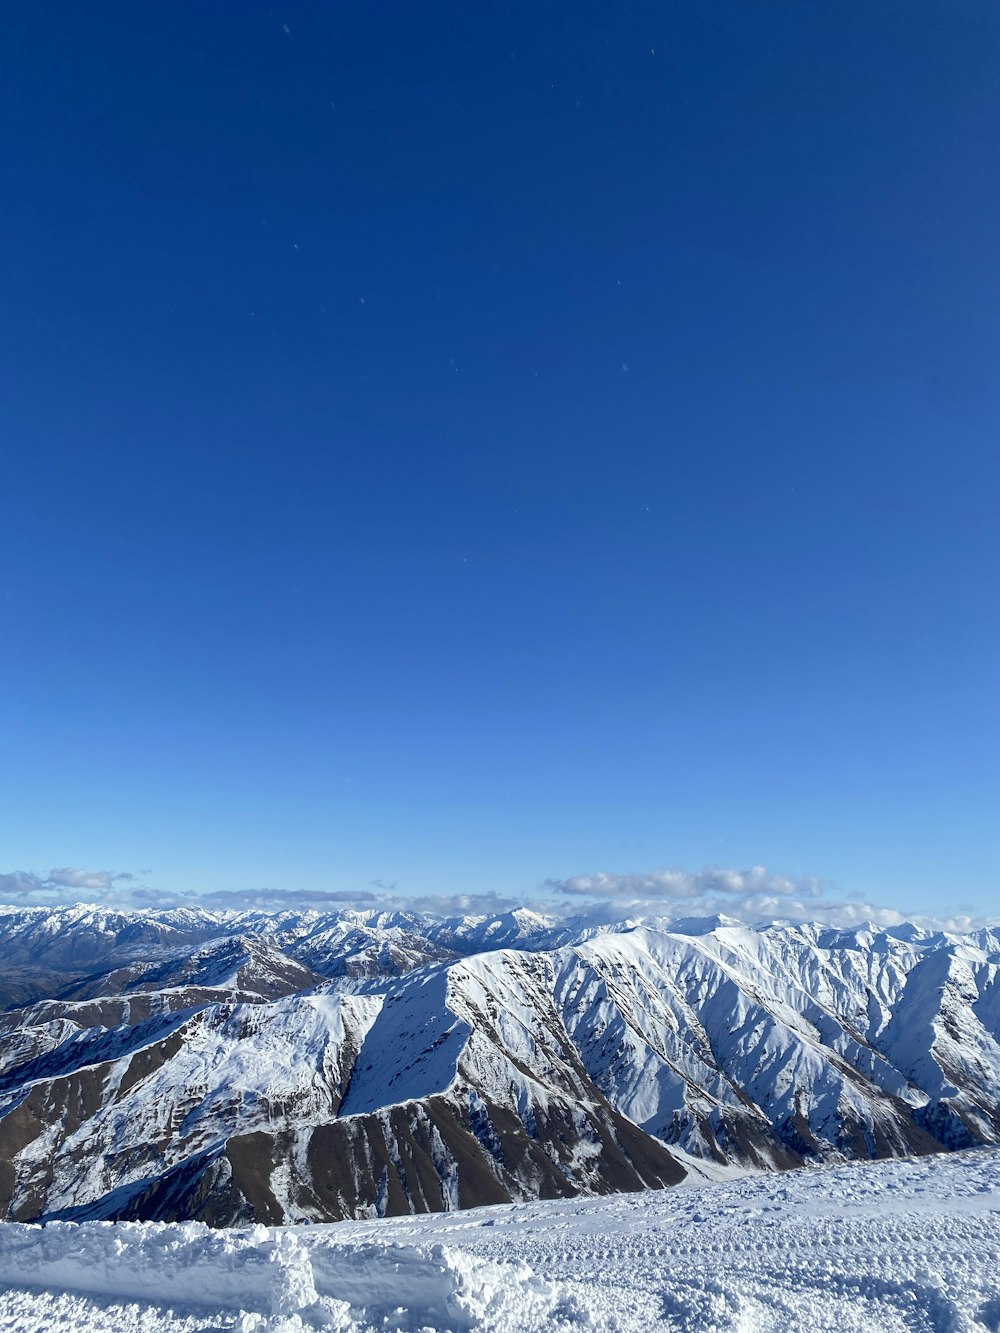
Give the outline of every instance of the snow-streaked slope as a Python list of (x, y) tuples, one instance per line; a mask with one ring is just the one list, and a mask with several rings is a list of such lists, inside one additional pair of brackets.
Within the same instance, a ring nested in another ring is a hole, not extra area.
[(380, 1006), (380, 998), (308, 994), (261, 1005), (209, 1005), (114, 1028), (78, 1030), (0, 1085), (0, 1123), (9, 1179), (9, 1215), (58, 1214), (76, 1216), (127, 1215), (164, 1184), (198, 1176), (234, 1140), (281, 1125), (285, 1130), (327, 1121), (335, 1115), (357, 1053)]
[(551, 965), (545, 957), (511, 952), (413, 972), (386, 995), (328, 989), (258, 1004), (209, 1004), (115, 1027), (82, 1029), (56, 1022), (18, 1032), (18, 1049), (26, 1057), (0, 1077), (0, 1154), (5, 1215), (11, 1220), (57, 1217), (199, 1218), (214, 1222), (308, 1220), (389, 1212), (436, 1211), (505, 1200), (670, 1184), (684, 1176), (669, 1152), (619, 1114), (590, 1082), (551, 1003)]
[(0, 1329), (29, 1333), (264, 1333), (480, 1330), (484, 1333), (538, 1333), (581, 1328), (623, 1333), (979, 1333), (1000, 1328), (1000, 1152), (984, 1150), (945, 1157), (806, 1170), (642, 1195), (502, 1206), (453, 1215), (312, 1227), (212, 1231), (197, 1224), (0, 1226)]
[(930, 1100), (851, 1026), (856, 997), (846, 979), (852, 967), (838, 970), (835, 988), (809, 943), (741, 928), (722, 928), (696, 938), (645, 929), (598, 938), (560, 955), (559, 1000), (593, 1078), (619, 1109), (650, 1132), (699, 1154), (741, 1155), (758, 1164), (790, 1165), (790, 1155), (822, 1155), (832, 1150), (851, 1155), (886, 1155), (935, 1147), (914, 1113)]
[(324, 980), (323, 976), (282, 952), (273, 941), (249, 934), (236, 934), (214, 939), (187, 952), (149, 962), (138, 961), (105, 973), (98, 974), (71, 985), (61, 992), (60, 998), (71, 1001), (182, 988), (222, 990), (248, 998), (271, 999), (311, 988)]

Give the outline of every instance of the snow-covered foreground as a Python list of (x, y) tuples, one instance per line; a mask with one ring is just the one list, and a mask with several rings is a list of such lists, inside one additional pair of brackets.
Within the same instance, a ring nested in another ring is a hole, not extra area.
[(320, 1226), (212, 1231), (198, 1224), (56, 1223), (43, 1227), (0, 1225), (0, 1329), (27, 1333), (298, 1333), (302, 1330), (555, 1330), (572, 1328), (795, 1333), (916, 1330), (950, 1333), (1000, 1331), (1000, 1151), (982, 1150), (945, 1157), (817, 1169), (606, 1198), (502, 1206), (444, 1215)]

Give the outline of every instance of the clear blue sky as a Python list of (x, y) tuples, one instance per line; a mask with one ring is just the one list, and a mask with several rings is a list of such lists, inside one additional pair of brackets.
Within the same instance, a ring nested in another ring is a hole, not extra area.
[(5, 8), (0, 97), (0, 607), (2, 611), (0, 870), (74, 865), (148, 871), (164, 889), (351, 889), (381, 878), (403, 891), (533, 893), (546, 877), (757, 862), (900, 906), (998, 908), (998, 484), (1000, 480), (1000, 13), (992, 0), (807, 3), (303, 3), (16, 0)]

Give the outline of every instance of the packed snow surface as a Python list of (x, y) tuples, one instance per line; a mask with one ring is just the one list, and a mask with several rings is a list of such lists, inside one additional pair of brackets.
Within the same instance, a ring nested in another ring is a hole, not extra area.
[(302, 1333), (306, 1330), (506, 1331), (592, 1329), (628, 1331), (835, 1333), (980, 1333), (1000, 1330), (1000, 1151), (989, 1149), (940, 1157), (804, 1170), (597, 1199), (506, 1205), (449, 1214), (314, 1226), (213, 1231), (199, 1224), (53, 1223), (46, 1227), (0, 1224), (0, 1330), (32, 1333)]

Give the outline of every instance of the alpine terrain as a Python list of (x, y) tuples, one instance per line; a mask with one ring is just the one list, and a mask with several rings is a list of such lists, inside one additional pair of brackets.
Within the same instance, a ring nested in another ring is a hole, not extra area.
[(744, 1168), (783, 1170), (807, 1163), (912, 1156), (1000, 1143), (1000, 936), (992, 930), (957, 936), (913, 927), (851, 929), (709, 920), (623, 922), (609, 927), (519, 912), (438, 920), (410, 913), (215, 913), (200, 910), (122, 911), (74, 906), (0, 911), (0, 1217), (15, 1222), (100, 1219), (204, 1222), (214, 1226), (369, 1218), (655, 1188)]

